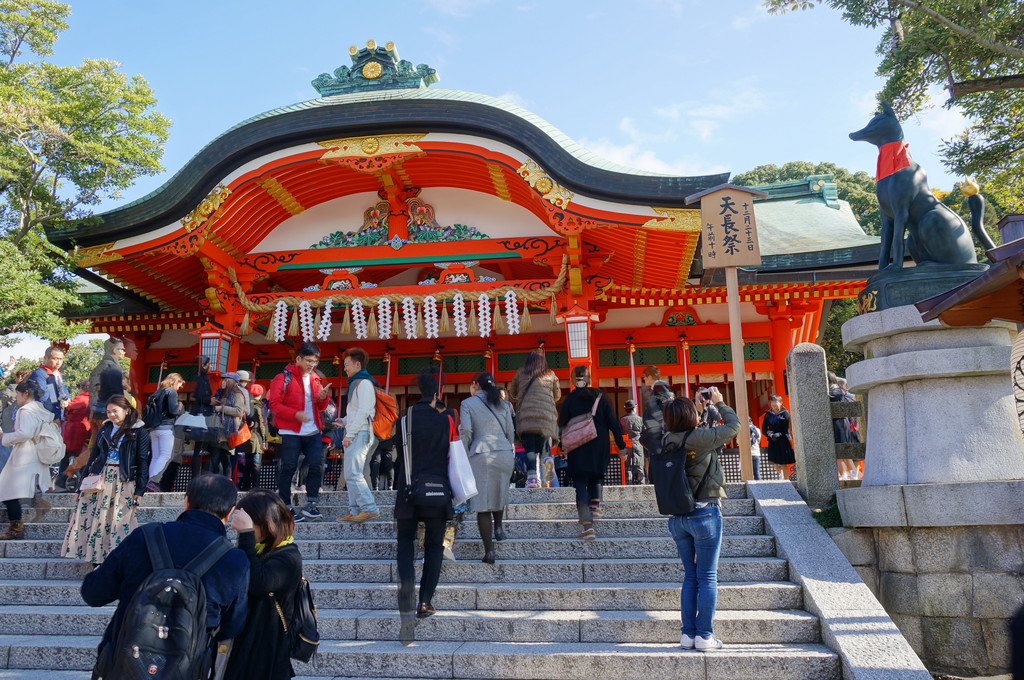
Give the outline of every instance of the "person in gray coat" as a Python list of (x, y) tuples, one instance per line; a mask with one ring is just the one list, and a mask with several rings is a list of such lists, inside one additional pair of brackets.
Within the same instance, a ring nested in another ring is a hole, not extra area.
[(478, 526), (484, 549), (483, 562), (493, 564), (495, 560), (492, 538), (500, 541), (505, 538), (502, 523), (503, 512), (508, 502), (509, 483), (515, 462), (514, 443), (515, 434), (510, 405), (502, 399), (492, 374), (485, 372), (476, 376), (470, 386), (472, 396), (461, 403), (460, 410), (459, 436), (467, 451), (479, 493), (469, 501), (471, 509), (477, 513)]

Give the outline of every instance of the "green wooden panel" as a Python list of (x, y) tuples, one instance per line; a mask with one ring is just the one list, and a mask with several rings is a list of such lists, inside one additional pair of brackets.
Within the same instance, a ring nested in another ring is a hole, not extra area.
[[(678, 359), (677, 347), (674, 345), (663, 346), (635, 347), (634, 362), (635, 366), (660, 365), (672, 365), (677, 363)], [(598, 365), (602, 367), (617, 367), (629, 365), (629, 355), (627, 347), (616, 347), (599, 349)]]
[[(186, 382), (190, 382), (194, 381), (198, 373), (198, 369), (197, 362), (192, 362), (185, 364), (170, 364), (165, 367), (163, 375), (165, 378), (168, 373), (179, 373)], [(148, 366), (148, 382), (155, 383), (160, 379), (160, 365), (156, 364)]]
[[(730, 343), (706, 343), (704, 344), (690, 344), (689, 349), (689, 363), (731, 362), (732, 358)], [(744, 343), (744, 359), (748, 361), (757, 360), (767, 360), (771, 359), (770, 350), (770, 343), (766, 341), (757, 341)]]

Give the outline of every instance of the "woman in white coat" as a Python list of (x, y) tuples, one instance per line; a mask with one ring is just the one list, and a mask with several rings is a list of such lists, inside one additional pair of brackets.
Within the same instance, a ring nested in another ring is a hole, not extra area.
[(34, 498), (37, 487), (40, 492), (45, 492), (50, 483), (49, 467), (40, 462), (33, 438), (39, 435), (44, 425), (53, 420), (53, 415), (39, 401), (43, 395), (42, 389), (33, 380), (26, 380), (16, 386), (15, 400), (18, 406), (13, 432), (3, 434), (2, 445), (13, 447), (8, 461), (0, 473), (0, 500), (5, 503), (9, 521), (8, 531), (0, 536), (0, 540), (24, 539), (25, 535), (20, 498)]
[(493, 539), (501, 541), (505, 537), (502, 525), (503, 512), (508, 502), (509, 484), (515, 461), (514, 444), (515, 432), (509, 404), (502, 399), (491, 374), (485, 372), (478, 375), (471, 384), (472, 396), (461, 403), (460, 410), (459, 436), (467, 451), (479, 493), (469, 501), (471, 509), (477, 513), (478, 526), (484, 549), (483, 562), (494, 564)]

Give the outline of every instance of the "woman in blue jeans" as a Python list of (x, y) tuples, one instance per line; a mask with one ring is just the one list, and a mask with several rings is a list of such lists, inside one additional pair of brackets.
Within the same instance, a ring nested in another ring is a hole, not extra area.
[(709, 397), (719, 410), (724, 424), (715, 427), (698, 429), (698, 413), (691, 399), (680, 397), (664, 405), (663, 410), (666, 433), (663, 440), (665, 452), (682, 447), (687, 453), (686, 474), (698, 506), (688, 514), (669, 518), (669, 528), (684, 566), (684, 578), (681, 591), (681, 648), (705, 651), (721, 650), (722, 642), (713, 633), (713, 622), (717, 599), (717, 568), (722, 538), (722, 517), (719, 500), (726, 497), (724, 474), (717, 456), (716, 449), (735, 437), (739, 431), (739, 422), (736, 413), (724, 403), (720, 392), (712, 386)]

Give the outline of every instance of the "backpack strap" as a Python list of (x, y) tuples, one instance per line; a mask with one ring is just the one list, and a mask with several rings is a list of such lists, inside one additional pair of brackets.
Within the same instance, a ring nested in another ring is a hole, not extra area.
[(172, 569), (174, 566), (162, 527), (161, 523), (154, 523), (143, 528), (143, 535), (145, 539), (147, 550), (152, 566), (154, 572), (166, 569)]
[(211, 568), (225, 555), (233, 548), (231, 544), (225, 537), (220, 537), (213, 541), (183, 568), (193, 573), (200, 578)]

